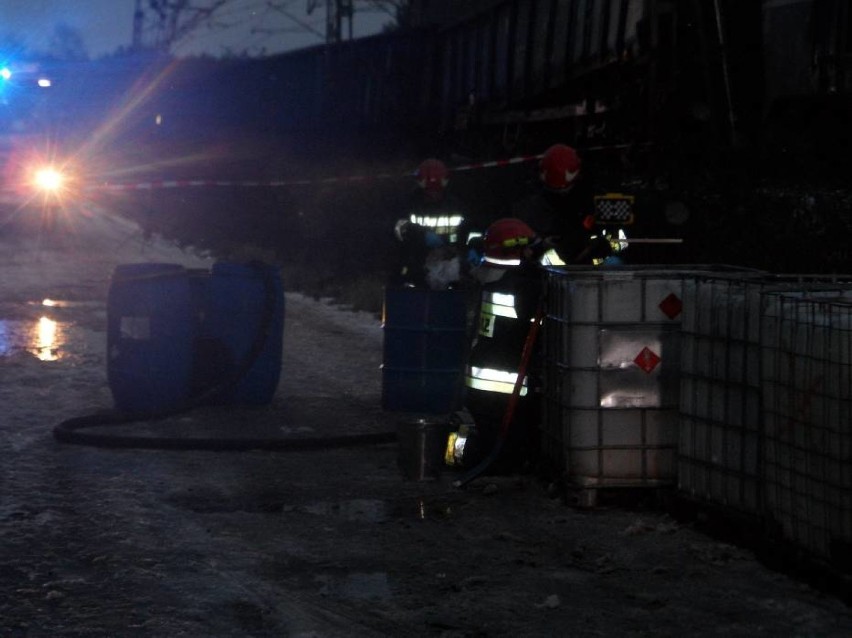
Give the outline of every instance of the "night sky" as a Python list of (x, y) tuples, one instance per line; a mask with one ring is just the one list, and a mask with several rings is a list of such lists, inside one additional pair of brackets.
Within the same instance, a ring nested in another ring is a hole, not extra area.
[[(44, 49), (58, 25), (66, 25), (82, 34), (89, 57), (96, 58), (130, 45), (132, 40), (134, 0), (3, 0), (0, 4), (0, 36), (12, 35), (18, 40), (22, 40), (28, 48), (37, 51)], [(236, 52), (245, 50), (254, 55), (310, 46), (321, 43), (320, 36), (306, 31), (292, 32), (296, 24), (285, 18), (263, 13), (264, 0), (234, 0), (230, 19), (243, 24), (224, 31), (201, 31), (175, 53), (182, 55), (205, 53), (218, 56), (229, 50)], [(375, 32), (387, 21), (387, 17), (379, 14), (359, 13), (355, 21), (355, 37)], [(303, 15), (305, 4), (303, 0), (296, 0), (289, 9), (303, 21), (313, 23), (319, 31), (324, 31), (324, 14)], [(292, 30), (272, 35), (253, 33), (252, 28), (260, 25)]]

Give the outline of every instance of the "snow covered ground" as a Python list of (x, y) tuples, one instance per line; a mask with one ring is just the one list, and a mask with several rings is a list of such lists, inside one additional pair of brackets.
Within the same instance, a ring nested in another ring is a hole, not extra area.
[[(761, 565), (751, 552), (715, 540), (654, 510), (611, 508), (580, 512), (549, 496), (545, 487), (530, 477), (492, 477), (460, 490), (452, 487), (452, 475), (421, 482), (402, 480), (395, 443), (303, 451), (212, 452), (94, 447), (56, 442), (51, 430), (59, 421), (112, 406), (105, 369), (105, 297), (113, 267), (120, 263), (162, 261), (207, 268), (213, 260), (159, 240), (146, 241), (135, 226), (119, 219), (92, 217), (63, 234), (25, 240), (0, 235), (0, 559), (0, 636), (19, 636), (735, 636), (852, 636), (852, 611), (839, 600)], [(252, 408), (207, 407), (163, 422), (122, 426), (126, 430), (178, 436), (212, 434), (312, 437), (390, 431), (411, 418), (380, 411), (381, 327), (373, 315), (350, 312), (325, 301), (287, 293), (281, 385), (271, 405)]]

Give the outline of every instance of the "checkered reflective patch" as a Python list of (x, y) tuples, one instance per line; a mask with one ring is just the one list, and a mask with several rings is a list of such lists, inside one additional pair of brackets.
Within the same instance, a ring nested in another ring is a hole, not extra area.
[(629, 195), (615, 194), (612, 193), (600, 196), (595, 196), (595, 221), (600, 224), (612, 224), (627, 225), (633, 223), (633, 209), (635, 197)]

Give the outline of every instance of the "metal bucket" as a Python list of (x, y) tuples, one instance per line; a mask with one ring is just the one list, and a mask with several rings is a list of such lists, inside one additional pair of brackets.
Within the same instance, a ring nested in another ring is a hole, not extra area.
[(398, 421), (397, 426), (398, 454), (398, 465), (404, 477), (413, 481), (435, 480), (439, 477), (444, 467), (444, 455), (450, 430), (450, 424), (448, 419), (425, 416)]

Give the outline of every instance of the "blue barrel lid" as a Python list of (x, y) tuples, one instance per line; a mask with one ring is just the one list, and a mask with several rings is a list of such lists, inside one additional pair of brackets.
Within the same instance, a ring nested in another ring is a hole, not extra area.
[(112, 279), (131, 279), (144, 276), (155, 276), (173, 274), (183, 274), (187, 271), (182, 265), (173, 263), (147, 263), (141, 263), (121, 264), (116, 266), (113, 272)]

